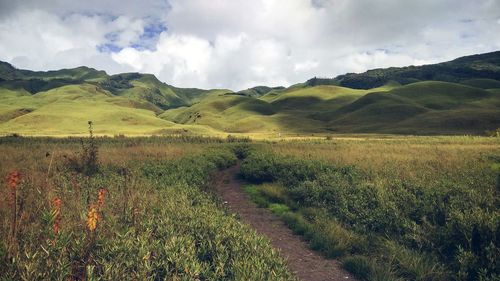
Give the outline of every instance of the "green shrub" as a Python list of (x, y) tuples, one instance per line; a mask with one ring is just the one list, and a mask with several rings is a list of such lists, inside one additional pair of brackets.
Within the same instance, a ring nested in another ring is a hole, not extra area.
[(286, 200), (286, 196), (284, 190), (280, 185), (274, 184), (262, 184), (258, 186), (259, 193), (260, 192), (269, 202), (274, 203), (284, 203)]
[(311, 226), (309, 222), (301, 215), (296, 213), (290, 212), (282, 214), (282, 217), (286, 225), (296, 234), (300, 235), (304, 235), (310, 231)]
[(355, 276), (361, 280), (372, 281), (392, 281), (415, 280), (413, 279), (403, 279), (397, 276), (397, 272), (390, 266), (392, 265), (386, 263), (382, 264), (378, 261), (372, 258), (369, 258), (365, 256), (356, 255), (347, 257), (342, 260), (344, 268), (350, 272)]
[(362, 280), (371, 280), (369, 279), (372, 274), (372, 264), (367, 257), (363, 256), (349, 256), (342, 260), (343, 266), (346, 269), (353, 274), (353, 275)]
[[(312, 218), (306, 214), (287, 213), (282, 216), (284, 220), (294, 232), (304, 235), (311, 243), (312, 247), (331, 257), (354, 253), (368, 254), (381, 259), (377, 264), (383, 263), (371, 274), (381, 278), (396, 273), (403, 278), (414, 280), (444, 280), (450, 271), (451, 277), (465, 280), (490, 279), (500, 275), (500, 248), (498, 244), (498, 233), (500, 233), (500, 216), (498, 196), (494, 185), (474, 186), (475, 178), (464, 178), (464, 182), (450, 181), (445, 177), (434, 180), (427, 187), (399, 179), (389, 180), (383, 185), (371, 182), (369, 176), (351, 167), (338, 167), (320, 161), (275, 155), (270, 153), (256, 151), (247, 156), (242, 166), (242, 176), (250, 181), (259, 182), (273, 182), (261, 187), (261, 194), (270, 202), (286, 204), (291, 208), (300, 210), (319, 209), (327, 211), (319, 218)], [(366, 242), (366, 238), (359, 237), (381, 237), (386, 237), (398, 245), (391, 259), (379, 257), (384, 254), (368, 252), (374, 247), (379, 250), (385, 246)], [(487, 177), (492, 173), (483, 172), (476, 176)], [(275, 187), (282, 186), (282, 190)]]
[(253, 149), (251, 145), (246, 143), (241, 143), (233, 146), (232, 148), (235, 154), (238, 159), (242, 160), (248, 157)]
[(286, 213), (290, 210), (288, 206), (283, 204), (271, 203), (268, 207), (270, 211), (277, 215), (282, 215)]
[(253, 202), (256, 203), (257, 206), (263, 208), (267, 208), (269, 204), (269, 203), (262, 195), (257, 185), (248, 185), (244, 187), (244, 191), (248, 194)]
[[(0, 280), (63, 280), (76, 279), (101, 280), (296, 280), (288, 270), (285, 262), (267, 240), (232, 216), (228, 216), (213, 199), (211, 195), (202, 191), (204, 186), (210, 183), (212, 174), (219, 169), (235, 164), (236, 158), (229, 146), (216, 149), (210, 147), (203, 153), (173, 160), (162, 160), (156, 159), (145, 162), (133, 162), (122, 167), (102, 165), (99, 172), (92, 177), (77, 176), (62, 169), (42, 188), (36, 185), (32, 177), (26, 177), (20, 186), (19, 195), (22, 199), (25, 223), (14, 240), (7, 237), (10, 224), (5, 219), (0, 226)], [(106, 186), (106, 194), (97, 227), (92, 230), (87, 228), (86, 222), (89, 197), (92, 207), (97, 189)], [(62, 200), (60, 232), (54, 232), (55, 212), (51, 204), (54, 195)], [(0, 203), (0, 214), (7, 214), (7, 210)], [(88, 189), (92, 197), (85, 196)], [(79, 189), (83, 184), (85, 193)]]
[(437, 281), (450, 279), (449, 274), (441, 263), (431, 256), (411, 250), (393, 241), (386, 240), (384, 246), (381, 250), (386, 257), (398, 270), (401, 276), (408, 280), (429, 281), (435, 280)]

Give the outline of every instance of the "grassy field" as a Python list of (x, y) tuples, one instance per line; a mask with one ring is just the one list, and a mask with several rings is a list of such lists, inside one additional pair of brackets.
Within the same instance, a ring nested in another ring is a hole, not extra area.
[[(308, 240), (312, 248), (331, 258), (338, 258), (346, 268), (362, 280), (500, 280), (500, 250), (499, 172), (500, 166), (500, 51), (433, 65), (372, 70), (365, 73), (341, 75), (334, 79), (316, 78), (285, 88), (260, 86), (237, 92), (225, 89), (178, 88), (161, 82), (152, 74), (128, 73), (112, 75), (86, 67), (43, 72), (16, 69), (8, 63), (0, 62), (0, 170), (4, 196), (0, 200), (0, 280), (283, 280), (294, 280), (283, 260), (267, 241), (231, 215), (210, 190), (214, 173), (242, 160), (241, 177), (251, 184), (245, 188), (252, 200), (276, 214), (294, 231)], [(81, 141), (76, 137), (88, 136), (88, 124), (93, 124), (93, 137)]]
[[(196, 138), (182, 138), (98, 139), (93, 142), (86, 141), (83, 150), (78, 139), (32, 139), (0, 138), (0, 154), (3, 196), (0, 202), (0, 280), (294, 280), (282, 260), (266, 240), (225, 212), (222, 206), (211, 194), (204, 191), (209, 186), (211, 175), (219, 169), (234, 164), (236, 160), (232, 145), (216, 139)], [(92, 142), (100, 147), (96, 150)]]
[(354, 166), (369, 174), (371, 178), (377, 181), (402, 180), (427, 184), (444, 176), (457, 182), (462, 181), (464, 171), (471, 177), (476, 176), (476, 182), (485, 182), (487, 178), (482, 178), (482, 170), (487, 170), (490, 162), (489, 156), (500, 154), (500, 141), (496, 138), (474, 137), (469, 136), (459, 137), (438, 136), (434, 137), (396, 136), (372, 136), (358, 137), (354, 135), (350, 138), (334, 138), (330, 140), (312, 140), (288, 142), (279, 142), (265, 148), (271, 153), (286, 156), (293, 156), (304, 159), (319, 160), (340, 166)]
[(284, 262), (266, 240), (228, 214), (210, 190), (211, 175), (218, 170), (236, 163), (236, 156), (243, 159), (241, 176), (252, 183), (245, 188), (254, 201), (282, 218), (290, 228), (307, 239), (312, 247), (327, 257), (340, 259), (344, 267), (363, 280), (497, 280), (499, 276), (498, 232), (500, 228), (499, 189), (500, 143), (498, 138), (474, 137), (409, 137), (382, 135), (352, 137), (263, 141), (239, 143), (233, 138), (172, 137), (98, 138), (93, 141), (85, 140), (83, 147), (78, 138), (0, 138), (0, 170), (4, 195), (0, 201), (0, 276), (5, 280), (77, 279), (112, 280), (160, 279), (179, 280), (294, 280)]
[(247, 157), (242, 166), (242, 176), (255, 184), (247, 187), (247, 191), (255, 202), (279, 215), (297, 233), (309, 240), (312, 248), (322, 252), (326, 256), (342, 259), (345, 267), (363, 280), (496, 280), (500, 277), (498, 235), (500, 228), (499, 190), (500, 144), (497, 138), (467, 137), (376, 137), (306, 141), (287, 141), (263, 144), (247, 152)]

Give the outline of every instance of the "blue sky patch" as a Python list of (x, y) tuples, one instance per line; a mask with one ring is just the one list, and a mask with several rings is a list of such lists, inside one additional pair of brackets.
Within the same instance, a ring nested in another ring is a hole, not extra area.
[[(146, 50), (154, 50), (159, 37), (161, 33), (167, 31), (166, 25), (162, 22), (154, 20), (148, 24), (144, 27), (143, 32), (140, 36), (138, 40), (125, 47), (130, 47), (141, 51)], [(104, 53), (112, 53), (121, 51), (123, 47), (116, 44), (123, 30), (118, 30), (105, 34), (106, 43), (101, 44), (96, 47), (99, 52)]]
[(139, 42), (135, 42), (130, 46), (139, 50), (155, 50), (156, 44), (161, 33), (167, 31), (167, 27), (166, 27), (165, 23), (158, 21), (154, 21), (145, 26), (145, 27), (138, 41)]
[(99, 52), (104, 53), (115, 53), (120, 51), (124, 48), (122, 48), (114, 44), (110, 43), (104, 43), (106, 44), (101, 44), (96, 47)]
[(167, 29), (166, 25), (162, 22), (155, 22), (146, 26), (142, 35), (141, 34), (141, 38), (155, 38), (159, 36), (162, 32), (167, 31)]

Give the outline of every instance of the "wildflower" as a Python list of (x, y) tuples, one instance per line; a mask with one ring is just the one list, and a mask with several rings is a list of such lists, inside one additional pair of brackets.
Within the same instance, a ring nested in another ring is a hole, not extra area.
[(94, 231), (97, 227), (98, 222), (102, 219), (101, 218), (100, 212), (105, 203), (105, 198), (107, 191), (106, 189), (102, 188), (98, 191), (98, 194), (96, 202), (90, 206), (87, 218), (87, 226), (90, 231)]
[(11, 194), (10, 198), (11, 200), (11, 204), (15, 204), (16, 203), (17, 187), (21, 177), (20, 173), (18, 171), (14, 171), (10, 173), (9, 173), (7, 177), (8, 186), (9, 186), (11, 190)]
[(103, 207), (105, 202), (105, 196), (107, 192), (107, 190), (103, 188), (101, 188), (98, 192), (97, 202), (97, 206), (99, 209)]
[(54, 217), (53, 228), (54, 233), (57, 234), (59, 233), (60, 229), (61, 216), (60, 215), (61, 211), (61, 207), (62, 201), (60, 198), (56, 197), (52, 202), (53, 206), (53, 213)]
[(11, 227), (11, 243), (17, 239), (17, 211), (18, 213), (17, 206), (17, 186), (21, 178), (20, 172), (16, 171), (12, 171), (14, 172), (9, 173), (7, 177), (7, 183), (11, 190), (10, 195), (10, 200), (12, 212)]
[(96, 205), (92, 204), (89, 209), (89, 211), (87, 217), (87, 225), (88, 229), (92, 232), (97, 228), (97, 224), (99, 219), (98, 210)]
[(14, 171), (10, 173), (9, 174), (7, 177), (8, 184), (10, 188), (15, 189), (20, 180), (21, 176), (21, 175), (18, 171)]

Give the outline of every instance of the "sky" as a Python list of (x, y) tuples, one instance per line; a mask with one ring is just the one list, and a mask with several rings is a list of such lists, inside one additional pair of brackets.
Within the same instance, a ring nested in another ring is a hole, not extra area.
[(303, 82), (312, 77), (332, 77), (349, 72), (361, 72), (375, 68), (394, 66), (419, 65), (450, 60), (461, 56), (500, 50), (500, 0), (240, 0), (82, 0), (0, 0), (0, 60), (8, 62), (21, 69), (46, 70), (69, 68), (85, 65), (114, 74), (124, 72), (152, 73), (162, 81), (180, 87), (221, 88), (240, 90), (259, 85), (282, 86)]

